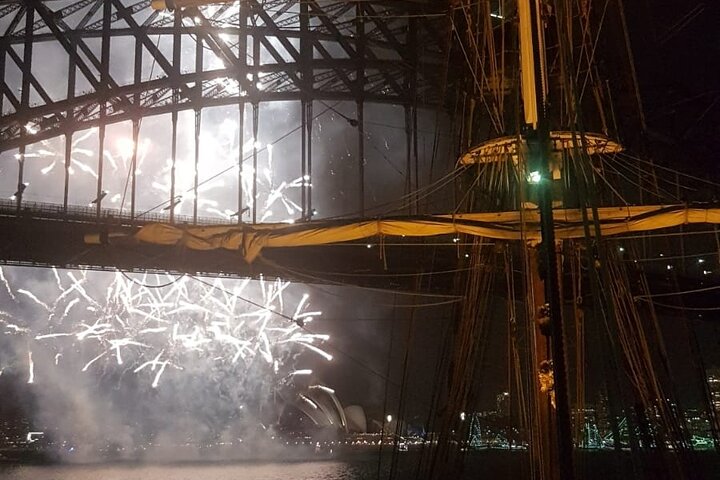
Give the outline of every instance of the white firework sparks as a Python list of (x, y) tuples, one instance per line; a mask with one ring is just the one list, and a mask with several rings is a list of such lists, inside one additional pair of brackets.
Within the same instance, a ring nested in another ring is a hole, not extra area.
[[(171, 208), (176, 214), (190, 215), (196, 202), (199, 215), (203, 217), (220, 217), (232, 223), (244, 212), (239, 212), (235, 190), (238, 186), (238, 151), (243, 158), (242, 175), (243, 207), (256, 208), (255, 217), (260, 221), (293, 223), (302, 216), (302, 208), (299, 203), (301, 189), (310, 187), (310, 178), (287, 175), (287, 162), (274, 162), (273, 155), (275, 144), (250, 137), (239, 147), (239, 124), (231, 115), (216, 123), (216, 119), (210, 119), (211, 130), (201, 132), (199, 139), (199, 157), (197, 165), (190, 158), (180, 155), (173, 164), (163, 144), (147, 134), (153, 127), (144, 127), (137, 143), (120, 127), (106, 131), (102, 154), (104, 173), (101, 187), (103, 194), (101, 199), (86, 198), (92, 207), (100, 199), (103, 207), (130, 210), (130, 184), (133, 154), (136, 153), (135, 174), (153, 179), (148, 182), (153, 188), (140, 189), (136, 201), (136, 209), (168, 213)], [(68, 174), (73, 177), (72, 185), (95, 185), (99, 177), (98, 172), (97, 127), (75, 134), (71, 141)], [(51, 190), (52, 177), (65, 167), (65, 153), (61, 142), (56, 138), (48, 140), (42, 140), (23, 156), (22, 160), (33, 160), (25, 167), (45, 178), (26, 195), (46, 195), (46, 190)], [(173, 171), (174, 175), (174, 199), (170, 202), (170, 196)], [(257, 173), (253, 168), (253, 153), (257, 153)], [(246, 212), (244, 220), (250, 219)], [(15, 156), (20, 161), (20, 153)]]
[(34, 364), (32, 355), (32, 351), (28, 351), (28, 363), (29, 377), (27, 383), (29, 384), (33, 384), (35, 379)]
[(1, 268), (0, 269), (0, 280), (3, 284), (10, 298), (14, 301), (16, 301), (16, 298), (11, 288), (10, 287), (9, 283), (4, 275), (4, 274)]
[[(177, 372), (185, 370), (185, 364), (204, 358), (226, 363), (229, 368), (256, 368), (256, 363), (267, 365), (268, 375), (279, 382), (298, 376), (311, 374), (313, 370), (294, 367), (296, 354), (303, 351), (312, 352), (329, 361), (333, 358), (319, 346), (329, 340), (328, 335), (307, 333), (301, 325), (322, 313), (309, 310), (309, 298), (306, 293), (292, 309), (293, 315), (282, 314), (287, 300), (283, 297), (290, 284), (281, 280), (257, 282), (259, 297), (256, 301), (245, 298), (252, 285), (249, 280), (237, 281), (227, 286), (220, 280), (206, 281), (185, 276), (175, 278), (156, 275), (142, 275), (135, 280), (118, 271), (106, 287), (101, 286), (93, 276), (99, 273), (69, 272), (64, 276), (54, 272), (54, 282), (47, 282), (44, 289), (13, 288), (10, 282), (5, 282), (8, 293), (16, 299), (20, 311), (41, 311), (48, 321), (23, 321), (21, 316), (3, 312), (7, 320), (2, 320), (3, 333), (24, 336), (28, 343), (29, 383), (34, 383), (35, 377), (32, 350), (53, 349), (54, 366), (73, 352), (88, 355), (82, 362), (81, 372), (96, 372), (101, 374), (114, 365), (144, 377), (151, 371), (151, 386), (156, 389), (170, 366)], [(165, 285), (154, 289), (154, 284)]]

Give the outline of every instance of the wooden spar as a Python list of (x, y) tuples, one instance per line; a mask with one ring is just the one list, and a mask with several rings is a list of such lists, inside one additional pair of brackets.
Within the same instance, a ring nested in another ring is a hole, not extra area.
[(552, 459), (548, 465), (543, 463), (543, 479), (574, 480), (572, 425), (569, 400), (565, 347), (565, 339), (555, 239), (555, 226), (553, 216), (553, 177), (551, 162), (551, 136), (546, 113), (546, 93), (543, 87), (546, 83), (544, 38), (539, 3), (528, 0), (519, 0), (518, 5), (520, 24), (521, 63), (523, 72), (522, 93), (525, 109), (525, 122), (531, 129), (527, 136), (528, 155), (527, 160), (531, 165), (525, 172), (538, 174), (531, 181), (537, 185), (538, 191), (542, 245), (542, 258), (537, 262), (530, 262), (529, 269), (545, 268), (542, 276), (546, 303), (543, 307), (548, 319), (549, 328), (542, 332), (536, 329), (536, 346), (544, 340), (537, 335), (550, 336), (551, 360), (542, 360), (533, 374), (551, 376), (554, 399), (554, 421), (539, 426), (550, 431), (541, 433), (540, 440), (549, 444), (539, 446), (543, 451), (552, 449)]
[(550, 348), (549, 337), (544, 334), (544, 326), (538, 317), (546, 303), (544, 284), (539, 274), (538, 267), (540, 260), (537, 247), (526, 245), (526, 264), (529, 286), (527, 303), (528, 317), (531, 321), (529, 327), (529, 353), (533, 368), (530, 374), (534, 377), (529, 384), (534, 386), (533, 391), (530, 396), (531, 402), (530, 408), (531, 414), (529, 446), (534, 477), (543, 480), (551, 480), (557, 476), (557, 463), (551, 461), (556, 454), (552, 434), (552, 411), (551, 392), (542, 392), (542, 379), (539, 374), (541, 364), (550, 358)]
[[(542, 238), (542, 257), (530, 267), (538, 269), (541, 264), (545, 267), (543, 279), (549, 323), (552, 364), (547, 367), (552, 373), (552, 392), (555, 398), (554, 413), (550, 436), (554, 439), (557, 447), (550, 469), (554, 463), (559, 470), (552, 472), (551, 478), (558, 478), (562, 480), (570, 480), (574, 479), (572, 425), (571, 425), (565, 346), (565, 338), (562, 308), (559, 268), (557, 257), (552, 206), (552, 183), (549, 167), (549, 154), (545, 153), (544, 163), (545, 167), (541, 172), (544, 177), (540, 182), (540, 207)], [(538, 365), (538, 375), (542, 374), (543, 364)]]

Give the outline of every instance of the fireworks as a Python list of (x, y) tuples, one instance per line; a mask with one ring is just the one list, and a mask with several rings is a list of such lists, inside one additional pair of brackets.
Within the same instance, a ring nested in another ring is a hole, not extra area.
[(34, 382), (34, 364), (32, 356), (32, 351), (28, 351), (28, 363), (29, 377), (27, 383), (29, 384), (33, 384)]
[[(252, 282), (248, 280), (225, 282), (218, 279), (211, 281), (184, 276), (177, 278), (146, 274), (133, 279), (120, 272), (109, 274), (53, 270), (54, 282), (46, 282), (41, 289), (15, 288), (0, 270), (8, 302), (22, 314), (3, 312), (0, 316), (0, 331), (5, 334), (22, 336), (27, 343), (28, 384), (36, 381), (32, 350), (52, 349), (55, 366), (60, 366), (60, 360), (81, 353), (87, 355), (79, 371), (103, 373), (115, 367), (147, 378), (153, 388), (160, 386), (163, 375), (170, 370), (181, 373), (187, 364), (201, 358), (241, 370), (266, 365), (267, 374), (279, 383), (289, 382), (293, 377), (312, 374), (312, 370), (294, 366), (298, 352), (309, 351), (329, 361), (333, 357), (320, 347), (330, 339), (327, 335), (309, 333), (302, 327), (323, 313), (309, 309), (309, 295), (302, 295), (296, 306), (286, 305), (285, 294), (290, 284), (281, 280)], [(292, 311), (292, 315), (283, 314), (286, 306)], [(257, 301), (245, 297), (255, 298), (251, 290), (257, 290)], [(109, 278), (104, 285), (100, 278)]]
[[(76, 172), (75, 167), (88, 174), (97, 180), (97, 173), (87, 162), (92, 160), (94, 154), (93, 150), (79, 146), (98, 131), (95, 127), (84, 132), (72, 140), (71, 145), (71, 160), (69, 168), (69, 174), (73, 176)], [(39, 170), (42, 175), (47, 175), (62, 163), (60, 152), (54, 151), (51, 140), (42, 140), (32, 151), (28, 152), (22, 158), (19, 153), (14, 156), (18, 160), (39, 159), (51, 160), (51, 161)]]
[[(140, 189), (138, 199), (138, 210), (172, 210), (181, 214), (189, 214), (195, 201), (201, 215), (232, 220), (237, 216), (237, 198), (225, 193), (237, 180), (238, 166), (238, 123), (226, 117), (211, 134), (200, 134), (200, 156), (197, 166), (186, 155), (178, 159), (174, 166), (170, 158), (163, 158), (163, 147), (146, 138), (139, 140), (137, 146), (130, 138), (107, 131), (103, 158), (106, 174), (103, 180), (102, 197), (94, 200), (91, 204), (102, 202), (103, 206), (125, 210), (130, 208), (128, 195), (133, 152), (137, 149), (136, 176), (144, 175), (156, 179), (150, 182), (148, 189)], [(273, 143), (264, 144), (250, 137), (242, 146), (243, 168), (241, 179), (243, 186), (243, 204), (252, 208), (257, 205), (257, 217), (261, 222), (270, 221), (292, 222), (302, 214), (302, 208), (293, 198), (299, 197), (300, 189), (309, 186), (309, 178), (279, 179), (283, 173), (276, 171), (273, 161)], [(97, 129), (90, 129), (72, 138), (70, 163), (68, 170), (74, 186), (79, 183), (92, 185), (99, 180), (96, 170), (97, 150), (85, 146), (97, 133)], [(42, 179), (58, 168), (63, 168), (63, 155), (56, 143), (50, 140), (43, 140), (23, 156), (25, 160), (33, 160), (30, 169), (37, 165), (41, 174), (32, 190), (36, 194), (48, 189), (47, 183), (55, 180)], [(248, 161), (256, 149), (259, 160), (257, 176)], [(174, 169), (176, 199), (170, 205), (171, 177)], [(197, 177), (197, 193), (194, 186)], [(258, 198), (252, 197), (255, 190)]]

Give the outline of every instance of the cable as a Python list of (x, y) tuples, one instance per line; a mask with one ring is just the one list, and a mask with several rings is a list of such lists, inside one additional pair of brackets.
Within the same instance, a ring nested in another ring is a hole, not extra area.
[(623, 259), (623, 261), (628, 262), (646, 262), (661, 261), (701, 257), (717, 255), (717, 251), (709, 252), (703, 253), (680, 255), (655, 257), (635, 258), (631, 258)]
[[(609, 0), (606, 0), (603, 9), (601, 17), (599, 21), (598, 30), (596, 33), (595, 39), (593, 43), (591, 55), (588, 59), (588, 69), (579, 96), (579, 100), (582, 101), (591, 73), (600, 36), (605, 19), (609, 2)], [(579, 80), (580, 68), (580, 62), (578, 62), (577, 74), (575, 78), (575, 84)], [(582, 49), (587, 57), (586, 44), (584, 41)], [(589, 34), (589, 25), (590, 19), (588, 15), (588, 32)]]
[(644, 298), (640, 300), (646, 301), (653, 304), (653, 305), (658, 306), (664, 308), (677, 310), (700, 311), (720, 311), (720, 306), (712, 307), (695, 307), (681, 306), (662, 303), (649, 300)]
[[(287, 315), (277, 311), (269, 309), (265, 306), (224, 288), (210, 283), (199, 277), (187, 274), (187, 276), (206, 286), (217, 289), (231, 296), (289, 321), (295, 323), (295, 319)], [(327, 340), (326, 344), (336, 352), (342, 355), (374, 375), (384, 380), (397, 388), (398, 384), (392, 381), (381, 373), (363, 363), (354, 356), (349, 354), (335, 345), (331, 342)], [(300, 328), (310, 334), (316, 334), (305, 325), (301, 325)]]
[(241, 300), (249, 304), (292, 322), (296, 320), (292, 317), (282, 313), (275, 310), (268, 309), (265, 305), (260, 304), (254, 301), (226, 289), (213, 284), (201, 278), (191, 274), (187, 274), (188, 277), (208, 287), (217, 289), (225, 293)]
[(643, 163), (652, 167), (671, 172), (684, 177), (689, 178), (693, 180), (705, 183), (716, 187), (720, 187), (720, 183), (715, 182), (699, 177), (694, 176), (672, 168), (659, 165), (651, 161), (645, 160), (639, 157), (634, 156), (629, 154), (625, 152), (618, 152), (618, 156), (623, 156), (636, 161)]
[[(606, 162), (606, 166), (612, 170), (626, 181), (644, 191), (659, 198), (666, 198), (676, 202), (682, 202), (674, 195), (657, 186), (656, 185), (657, 191), (650, 190), (633, 180), (628, 176), (617, 169), (613, 165), (619, 166), (629, 170), (631, 167), (609, 156), (604, 156)], [(629, 173), (638, 173), (641, 175), (648, 172), (639, 171), (635, 172), (630, 171)]]
[[(304, 270), (311, 274), (320, 274), (340, 276), (351, 277), (406, 277), (442, 275), (473, 270), (473, 267), (468, 267), (466, 268), (459, 268), (455, 269), (426, 272), (406, 273), (355, 273), (333, 272), (322, 271)], [(471, 245), (468, 243), (464, 243), (462, 244), (447, 244), (450, 245)], [(490, 243), (486, 243), (488, 246)]]
[(666, 293), (654, 294), (639, 295), (634, 297), (635, 300), (657, 298), (664, 297), (677, 296), (689, 294), (706, 292), (711, 291), (720, 290), (720, 285), (714, 285), (716, 286), (706, 287), (695, 289), (676, 292), (670, 292)]
[[(475, 71), (473, 67), (456, 26), (453, 18), (451, 16), (452, 29), (455, 33), (467, 64), (472, 74), (476, 86), (479, 92), (483, 92), (483, 87), (478, 79)], [(484, 95), (481, 95), (482, 102), (486, 109), (496, 132), (502, 132), (502, 125), (498, 123), (498, 120), (494, 117), (489, 105), (485, 99)]]
[[(634, 168), (634, 172), (639, 176), (651, 176), (654, 183), (662, 182), (668, 186), (676, 189), (681, 189), (692, 192), (698, 191), (697, 189), (689, 186), (680, 184), (679, 182), (680, 172), (674, 172), (678, 181), (674, 182), (664, 176), (658, 176), (654, 170), (655, 166), (652, 162), (647, 162), (651, 168), (650, 171), (639, 166), (631, 163), (621, 163), (618, 157), (622, 156), (622, 152), (618, 152), (609, 157), (613, 160), (618, 162), (629, 170)], [(628, 157), (634, 160), (640, 160), (633, 157)]]
[[(304, 277), (311, 280), (316, 281), (328, 282), (332, 285), (350, 287), (383, 293), (391, 293), (395, 295), (403, 295), (415, 297), (418, 296), (432, 298), (444, 298), (449, 299), (449, 301), (427, 304), (427, 306), (444, 305), (442, 304), (453, 303), (463, 300), (462, 296), (442, 294), (423, 293), (415, 292), (409, 292), (397, 290), (392, 290), (370, 287), (359, 286), (343, 282), (330, 280), (304, 273), (296, 271), (287, 267), (282, 266), (260, 255), (258, 258), (268, 265), (299, 277)], [(410, 305), (402, 305), (402, 307), (417, 306), (422, 306), (417, 304)]]
[(625, 206), (629, 206), (629, 203), (627, 201), (605, 176), (602, 172), (600, 168), (596, 168), (598, 169), (593, 169), (601, 179), (607, 186), (625, 205)]
[(187, 275), (185, 274), (181, 274), (176, 278), (164, 284), (154, 285), (143, 284), (143, 283), (136, 280), (129, 276), (126, 272), (122, 270), (118, 270), (125, 278), (136, 285), (146, 288), (164, 288), (174, 284)]
[[(415, 201), (415, 198), (419, 199), (424, 199), (455, 180), (459, 176), (464, 173), (464, 169), (455, 169), (439, 179), (434, 184), (430, 184), (403, 195), (396, 199), (376, 205), (367, 209), (366, 216), (381, 216), (388, 215), (394, 212), (405, 209)], [(361, 214), (360, 209), (337, 215), (327, 217), (323, 217), (323, 220), (329, 220), (345, 218)], [(379, 214), (373, 215), (369, 214), (383, 207), (389, 207)], [(388, 208), (392, 205), (403, 200), (405, 202), (393, 208)]]
[(659, 237), (689, 236), (690, 235), (699, 235), (714, 234), (717, 232), (714, 230), (702, 230), (704, 231), (690, 232), (679, 232), (657, 233), (648, 233), (640, 235), (619, 236), (615, 238), (628, 239), (639, 239)]
[[(610, 156), (604, 156), (606, 163), (605, 165), (626, 181), (641, 190), (660, 199), (664, 198), (680, 204), (683, 201), (676, 196), (658, 185), (657, 177), (654, 173), (649, 173), (639, 168), (621, 162), (617, 159)], [(642, 178), (647, 175), (651, 175), (655, 186), (655, 190), (652, 190), (633, 180), (627, 175), (623, 173), (613, 166), (613, 164), (623, 168), (630, 174), (635, 174)], [(636, 168), (634, 171), (631, 169)]]

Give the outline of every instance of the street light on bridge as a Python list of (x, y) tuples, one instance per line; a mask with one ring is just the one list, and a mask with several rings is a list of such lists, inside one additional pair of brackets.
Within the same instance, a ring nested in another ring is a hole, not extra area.
[(23, 193), (30, 184), (29, 182), (24, 182), (26, 183), (19, 183), (17, 189), (17, 191), (9, 198), (12, 200), (20, 199), (21, 201)]
[(103, 190), (102, 190), (99, 196), (92, 200), (89, 205), (90, 206), (96, 205), (101, 203), (103, 199), (107, 196), (108, 192), (109, 191)]
[(172, 200), (171, 204), (164, 208), (163, 207), (163, 211), (174, 211), (174, 208), (178, 206), (182, 201), (183, 199), (182, 195), (177, 195), (179, 196), (174, 197), (173, 202)]

